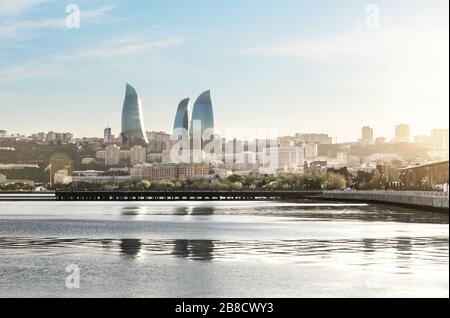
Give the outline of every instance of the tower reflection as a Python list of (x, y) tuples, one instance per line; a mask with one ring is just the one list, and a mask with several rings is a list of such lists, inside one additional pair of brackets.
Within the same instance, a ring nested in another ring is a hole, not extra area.
[(120, 242), (119, 246), (121, 254), (128, 257), (135, 258), (136, 258), (141, 250), (142, 244), (142, 243), (140, 239), (121, 239)]
[(198, 215), (202, 216), (213, 215), (215, 211), (215, 207), (203, 206), (198, 206), (194, 207), (186, 206), (181, 206), (183, 207), (178, 207), (175, 211), (175, 215)]
[(204, 261), (208, 261), (213, 259), (214, 246), (214, 242), (211, 240), (175, 240), (173, 244), (174, 249), (172, 254), (183, 258)]

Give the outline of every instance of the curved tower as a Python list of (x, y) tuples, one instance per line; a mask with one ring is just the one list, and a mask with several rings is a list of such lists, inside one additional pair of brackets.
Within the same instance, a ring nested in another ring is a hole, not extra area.
[(144, 128), (143, 113), (141, 101), (135, 89), (130, 85), (126, 83), (126, 93), (123, 105), (122, 118), (122, 136), (126, 137), (127, 140), (131, 142), (136, 141), (143, 141), (148, 144), (148, 140)]
[(180, 135), (182, 131), (180, 130), (183, 129), (186, 131), (189, 131), (190, 118), (190, 100), (191, 99), (187, 98), (181, 101), (178, 106), (174, 124), (173, 129), (173, 135)]
[(214, 119), (212, 103), (211, 99), (210, 90), (208, 90), (201, 94), (197, 99), (194, 105), (192, 115), (190, 131), (190, 135), (192, 136), (195, 122), (201, 123), (201, 133), (203, 134), (205, 130), (210, 129), (214, 129)]

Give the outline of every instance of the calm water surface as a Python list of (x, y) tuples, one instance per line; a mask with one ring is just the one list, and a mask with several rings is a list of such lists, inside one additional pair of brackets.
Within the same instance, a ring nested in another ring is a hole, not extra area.
[[(256, 202), (168, 203), (0, 202), (0, 297), (290, 297), (449, 297), (449, 234), (448, 215), (380, 205)], [(66, 267), (72, 264), (80, 267), (80, 289), (66, 288)]]

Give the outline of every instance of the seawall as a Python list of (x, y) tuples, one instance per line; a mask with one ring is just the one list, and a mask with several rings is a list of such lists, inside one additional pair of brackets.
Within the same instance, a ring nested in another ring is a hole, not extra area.
[(322, 195), (324, 199), (357, 201), (387, 203), (402, 205), (405, 205), (423, 208), (430, 208), (444, 210), (449, 208), (449, 194), (441, 192), (431, 192), (409, 191), (324, 191)]

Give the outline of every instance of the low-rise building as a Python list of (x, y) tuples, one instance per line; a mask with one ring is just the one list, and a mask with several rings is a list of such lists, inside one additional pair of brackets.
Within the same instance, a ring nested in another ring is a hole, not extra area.
[(56, 172), (54, 176), (54, 183), (57, 184), (69, 184), (72, 182), (72, 178), (73, 177), (69, 176), (68, 170), (60, 170)]
[(205, 164), (178, 164), (180, 165), (172, 164), (139, 164), (130, 169), (130, 174), (133, 180), (142, 180), (157, 181), (179, 179), (193, 179), (204, 178), (209, 176), (209, 165)]
[(82, 158), (81, 163), (81, 165), (88, 165), (93, 164), (97, 161), (95, 160), (97, 159), (88, 157), (86, 158)]
[(208, 165), (204, 163), (199, 163), (201, 164), (181, 164), (177, 166), (178, 168), (178, 178), (181, 179), (199, 179), (204, 178), (209, 176), (209, 165)]
[(174, 164), (159, 165), (149, 164), (139, 164), (130, 169), (130, 174), (133, 180), (143, 180), (156, 181), (176, 179), (178, 178), (178, 167)]

